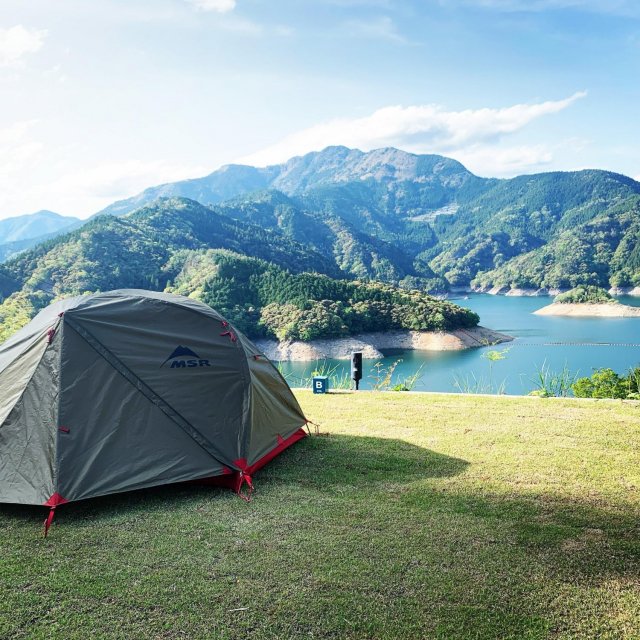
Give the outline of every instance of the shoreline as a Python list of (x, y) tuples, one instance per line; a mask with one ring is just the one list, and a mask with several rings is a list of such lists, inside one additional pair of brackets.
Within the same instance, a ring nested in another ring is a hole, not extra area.
[[(569, 291), (571, 289), (541, 288), (534, 289), (524, 288), (512, 288), (505, 286), (495, 286), (493, 287), (452, 287), (447, 296), (454, 296), (464, 294), (484, 294), (500, 296), (517, 297), (554, 297), (562, 293)], [(640, 287), (611, 287), (607, 292), (613, 296), (629, 296), (640, 297)]]
[(513, 337), (479, 326), (469, 329), (458, 329), (447, 332), (427, 332), (404, 330), (360, 334), (332, 339), (318, 339), (310, 342), (292, 341), (281, 342), (262, 339), (253, 341), (256, 345), (271, 361), (311, 361), (327, 359), (349, 359), (352, 351), (362, 351), (364, 359), (379, 359), (384, 357), (382, 350), (455, 351), (513, 341)]
[(535, 315), (579, 317), (618, 317), (623, 318), (636, 317), (640, 318), (640, 307), (634, 307), (613, 302), (615, 303), (553, 303), (535, 311)]
[[(388, 389), (377, 390), (371, 389), (330, 389), (325, 395), (354, 395), (370, 393), (377, 395), (381, 394), (402, 395), (409, 394), (431, 396), (450, 396), (472, 398), (501, 399), (522, 399), (545, 402), (549, 401), (554, 402), (607, 403), (627, 404), (640, 407), (640, 400), (625, 398), (602, 398), (567, 396), (545, 396), (524, 394), (494, 393), (477, 393), (453, 391), (430, 391), (426, 390), (396, 391)], [(300, 387), (292, 386), (291, 391), (296, 392), (303, 392), (312, 393), (312, 389), (308, 387)]]

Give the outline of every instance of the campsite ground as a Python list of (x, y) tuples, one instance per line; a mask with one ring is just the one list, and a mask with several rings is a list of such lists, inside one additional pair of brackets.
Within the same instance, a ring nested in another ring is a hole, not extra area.
[(297, 392), (308, 417), (321, 425), (322, 436), (303, 440), (255, 476), (258, 491), (249, 505), (225, 490), (184, 485), (98, 499), (60, 508), (48, 540), (40, 537), (43, 510), (0, 505), (0, 638), (366, 638), (519, 639), (550, 638), (640, 638), (640, 404), (611, 401), (499, 398), (376, 392), (319, 396)]

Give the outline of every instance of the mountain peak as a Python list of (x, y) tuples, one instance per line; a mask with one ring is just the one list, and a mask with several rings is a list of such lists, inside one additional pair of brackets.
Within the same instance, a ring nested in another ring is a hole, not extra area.
[(41, 210), (34, 213), (7, 218), (0, 221), (0, 244), (25, 240), (42, 236), (60, 231), (78, 223), (79, 219), (72, 217), (68, 217), (49, 210)]
[(367, 181), (384, 183), (399, 182), (409, 182), (458, 186), (474, 176), (457, 161), (440, 156), (414, 154), (391, 147), (381, 148), (366, 152), (344, 146), (336, 145), (295, 157), (283, 163), (260, 168), (247, 165), (228, 164), (204, 177), (151, 187), (136, 196), (116, 202), (98, 213), (103, 214), (124, 215), (161, 197), (184, 196), (208, 205), (222, 202), (252, 193), (273, 189), (281, 191), (288, 195), (298, 195), (317, 187)]
[(420, 155), (411, 153), (392, 147), (381, 148), (366, 152), (345, 147), (328, 147), (323, 150), (292, 159), (283, 165), (282, 171), (273, 182), (273, 187), (292, 194), (303, 192), (318, 186), (363, 181), (370, 181), (383, 183), (412, 181), (422, 183), (450, 182), (453, 177), (457, 185), (474, 176), (463, 165), (454, 160), (437, 155)]
[[(63, 219), (66, 217), (61, 214), (54, 212), (50, 210), (43, 209), (33, 213), (34, 214), (28, 214), (26, 215), (36, 216), (44, 218), (57, 219)], [(27, 217), (25, 216), (19, 216), (22, 217)]]

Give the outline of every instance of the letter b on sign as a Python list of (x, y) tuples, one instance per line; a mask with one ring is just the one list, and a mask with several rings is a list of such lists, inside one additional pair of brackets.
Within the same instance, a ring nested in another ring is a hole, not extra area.
[(327, 393), (329, 385), (328, 377), (324, 376), (317, 376), (312, 379), (312, 386), (314, 394), (322, 394)]

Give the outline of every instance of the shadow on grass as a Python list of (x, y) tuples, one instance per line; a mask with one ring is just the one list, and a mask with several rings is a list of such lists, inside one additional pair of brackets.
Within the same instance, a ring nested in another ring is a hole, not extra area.
[[(166, 581), (154, 587), (156, 594), (170, 589), (184, 559), (165, 551), (178, 537), (198, 559), (213, 553), (216, 575), (236, 575), (250, 559), (251, 593), (265, 593), (282, 608), (265, 616), (272, 602), (258, 606), (249, 632), (233, 619), (229, 637), (315, 637), (472, 639), (574, 637), (622, 637), (620, 629), (638, 630), (631, 618), (637, 598), (632, 588), (640, 572), (640, 551), (637, 513), (623, 502), (610, 504), (543, 492), (500, 494), (463, 478), (445, 482), (463, 473), (470, 463), (394, 439), (333, 435), (305, 439), (286, 451), (254, 476), (258, 493), (254, 504), (247, 505), (226, 489), (190, 484), (172, 485), (67, 504), (57, 517), (64, 523), (47, 544), (32, 543), (44, 514), (44, 508), (0, 505), (0, 535), (4, 544), (15, 542), (16, 567), (25, 567), (33, 550), (53, 556), (70, 547), (77, 553), (103, 553), (102, 561), (128, 567), (139, 581), (146, 565), (138, 547), (146, 549), (153, 562), (167, 563)], [(210, 601), (223, 602), (228, 611), (239, 605), (232, 597), (214, 591), (216, 580), (189, 578), (189, 597), (206, 611)], [(286, 551), (293, 571), (272, 576), (279, 562), (261, 563)], [(260, 519), (260, 540), (251, 542), (239, 520)], [(214, 526), (212, 552), (188, 533)], [(78, 555), (67, 570), (72, 576), (84, 562), (87, 576), (94, 571), (86, 555)], [(101, 528), (105, 524), (121, 534), (115, 546)], [(15, 584), (37, 582), (41, 573), (29, 573)], [(344, 624), (354, 611), (362, 612), (348, 629)], [(122, 579), (114, 573), (110, 589), (115, 593)], [(308, 489), (307, 503), (300, 505), (294, 500)], [(289, 622), (298, 626), (296, 636), (287, 632)], [(184, 617), (182, 622), (188, 630), (193, 621)], [(128, 608), (124, 606), (118, 614), (126, 619)], [(170, 514), (165, 530), (161, 515)], [(243, 545), (239, 554), (235, 545), (241, 537)], [(343, 485), (351, 489), (346, 493), (335, 490)], [(612, 587), (597, 592), (607, 580)], [(302, 598), (288, 604), (299, 590)], [(624, 613), (618, 622), (616, 606)]]
[[(284, 452), (253, 476), (258, 490), (291, 483), (329, 490), (338, 485), (354, 487), (373, 487), (380, 483), (403, 483), (428, 478), (442, 478), (456, 475), (464, 471), (468, 465), (466, 461), (441, 454), (398, 440), (377, 438), (332, 435), (306, 438)], [(101, 511), (106, 515), (114, 512), (159, 511), (175, 507), (185, 500), (215, 498), (236, 498), (229, 489), (191, 483), (180, 483), (109, 495), (66, 504), (57, 510), (70, 518), (99, 517)], [(47, 513), (44, 507), (0, 504), (0, 519), (35, 520)]]
[[(338, 435), (308, 437), (284, 452), (254, 476), (258, 499), (268, 499), (288, 488), (302, 488), (314, 493), (334, 494), (339, 487), (350, 489), (356, 502), (361, 494), (373, 494), (378, 505), (401, 506), (414, 510), (417, 521), (441, 513), (448, 517), (469, 518), (495, 529), (509, 529), (510, 544), (535, 553), (540, 550), (565, 551), (579, 564), (583, 551), (610, 537), (617, 538), (616, 547), (621, 553), (600, 557), (583, 565), (597, 572), (622, 571), (625, 561), (640, 562), (640, 546), (638, 542), (638, 514), (619, 506), (610, 508), (544, 492), (524, 495), (484, 493), (482, 487), (472, 488), (461, 483), (449, 484), (445, 487), (437, 480), (456, 477), (467, 469), (469, 462), (394, 439)], [(181, 483), (99, 497), (63, 505), (56, 518), (79, 527), (94, 526), (115, 519), (135, 519), (208, 502), (213, 509), (244, 513), (245, 504), (226, 488), (190, 483)], [(45, 507), (1, 504), (0, 509), (0, 532), (5, 524), (31, 524), (37, 526), (46, 513)], [(400, 494), (386, 492), (387, 487), (401, 489)]]
[(347, 485), (358, 488), (373, 487), (381, 483), (409, 483), (420, 479), (453, 477), (462, 473), (470, 465), (467, 461), (442, 454), (396, 439), (357, 436), (335, 435), (331, 434), (308, 438), (259, 473), (256, 478), (259, 485), (268, 485), (273, 482), (291, 481), (330, 490), (337, 485)]

